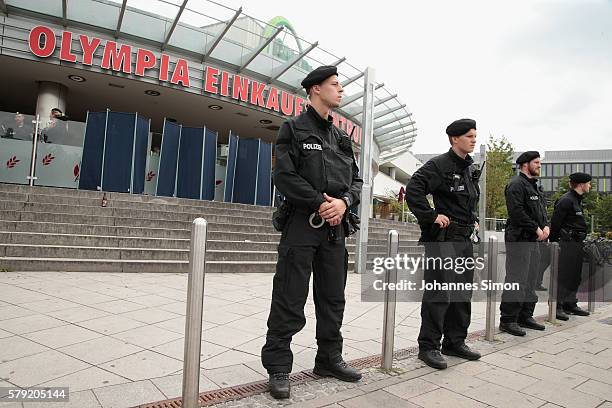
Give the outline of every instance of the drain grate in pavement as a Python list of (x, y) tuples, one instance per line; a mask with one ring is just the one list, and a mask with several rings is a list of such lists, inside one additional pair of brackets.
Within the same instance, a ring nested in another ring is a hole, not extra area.
[[(205, 407), (262, 393), (267, 391), (268, 387), (268, 380), (262, 381), (215, 390), (205, 392), (200, 394), (199, 398), (200, 406)], [(350, 365), (358, 369), (362, 369), (380, 366), (381, 362), (381, 355), (374, 355), (349, 361)], [(310, 370), (290, 374), (290, 381), (292, 386), (321, 378), (315, 374)], [(140, 405), (136, 408), (182, 408), (182, 402), (181, 398), (173, 399)], [(418, 346), (408, 347), (394, 352), (394, 359), (402, 360), (414, 356), (418, 354)], [(480, 330), (468, 334), (467, 340), (474, 340), (485, 335), (485, 330)], [(539, 316), (535, 320), (543, 320), (546, 316)], [(612, 318), (609, 318), (611, 322), (606, 324), (612, 324)]]

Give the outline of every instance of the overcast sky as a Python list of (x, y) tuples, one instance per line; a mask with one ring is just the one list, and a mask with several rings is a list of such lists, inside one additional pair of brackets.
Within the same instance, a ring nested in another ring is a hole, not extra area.
[(224, 4), (237, 8), (242, 6), (245, 13), (266, 21), (277, 15), (282, 15), (292, 22), (299, 36), (339, 56), (345, 56), (354, 65), (361, 68), (370, 65), (376, 68), (377, 79), (397, 93), (413, 112), (419, 132), (412, 152), (419, 153), (445, 151), (449, 146), (444, 130), (452, 120), (466, 116), (477, 120), (479, 142), (484, 143), (490, 134), (507, 137), (517, 150), (563, 150), (612, 148), (612, 0), (486, 0), (370, 1), (366, 2), (315, 0), (304, 1), (225, 0)]

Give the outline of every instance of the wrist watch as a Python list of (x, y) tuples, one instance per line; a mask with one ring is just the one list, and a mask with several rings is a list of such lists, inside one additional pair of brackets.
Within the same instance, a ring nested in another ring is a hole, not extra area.
[(345, 196), (341, 198), (345, 202), (346, 206), (347, 211), (350, 207), (350, 201), (349, 197)]

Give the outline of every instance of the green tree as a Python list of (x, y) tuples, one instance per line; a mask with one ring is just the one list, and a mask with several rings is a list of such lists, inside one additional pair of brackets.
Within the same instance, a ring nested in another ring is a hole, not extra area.
[(503, 135), (499, 140), (490, 135), (487, 147), (486, 170), (486, 218), (507, 218), (507, 211), (504, 190), (509, 180), (513, 177), (514, 173), (512, 166), (512, 162), (514, 150), (510, 142)]
[(610, 234), (612, 231), (612, 194), (608, 194), (601, 197), (600, 198), (598, 205), (594, 211), (596, 228), (599, 231)]

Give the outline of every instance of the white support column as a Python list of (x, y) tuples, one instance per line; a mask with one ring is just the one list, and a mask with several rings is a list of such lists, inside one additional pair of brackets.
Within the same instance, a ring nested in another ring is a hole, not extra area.
[(365, 72), (364, 79), (363, 114), (362, 126), (363, 132), (361, 151), (359, 165), (361, 176), (363, 180), (359, 210), (359, 216), (361, 220), (360, 229), (357, 235), (357, 239), (355, 263), (355, 272), (362, 274), (366, 273), (367, 261), (367, 250), (369, 221), (372, 203), (372, 148), (374, 129), (374, 123), (373, 119), (374, 113), (375, 70), (371, 67), (367, 67)]
[(52, 108), (59, 108), (65, 114), (66, 101), (68, 92), (68, 88), (64, 85), (59, 83), (44, 81), (39, 82), (39, 83), (36, 107), (36, 114), (40, 115), (40, 128), (43, 129), (49, 125), (50, 121), (50, 113)]

